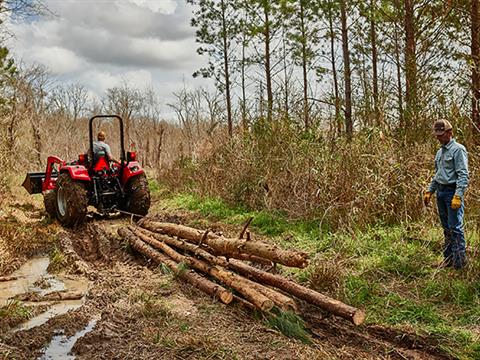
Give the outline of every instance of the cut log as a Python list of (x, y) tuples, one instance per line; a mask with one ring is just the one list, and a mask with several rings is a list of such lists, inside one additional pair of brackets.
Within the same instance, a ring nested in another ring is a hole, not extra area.
[(258, 310), (255, 306), (246, 300), (236, 295), (234, 295), (234, 300), (240, 304), (242, 306), (250, 310)]
[[(263, 265), (267, 265), (272, 266), (273, 262), (270, 260), (253, 255), (249, 254), (241, 253), (237, 253), (234, 258), (240, 260), (248, 261)], [(216, 256), (226, 256), (221, 252), (215, 251), (214, 249), (211, 249), (211, 253)], [(247, 237), (247, 241), (249, 241), (248, 239)]]
[(143, 240), (152, 246), (156, 248), (157, 241), (163, 242), (168, 245), (175, 247), (175, 248), (188, 251), (195, 255), (199, 256), (203, 258), (212, 264), (222, 266), (227, 268), (229, 264), (228, 261), (223, 258), (220, 258), (210, 253), (203, 248), (197, 245), (193, 244), (181, 239), (171, 237), (171, 236), (160, 234), (139, 227), (129, 226), (128, 225), (128, 229)]
[(229, 260), (230, 265), (229, 268), (244, 276), (251, 278), (263, 284), (266, 284), (282, 290), (288, 293), (317, 306), (335, 315), (342, 317), (351, 321), (356, 325), (360, 325), (365, 320), (365, 314), (363, 310), (350, 306), (310, 289), (300, 285), (279, 275), (275, 275), (261, 270), (234, 259)]
[(179, 270), (178, 263), (169, 258), (165, 255), (160, 253), (139, 239), (130, 231), (124, 228), (120, 228), (118, 231), (119, 235), (123, 238), (137, 251), (158, 263), (163, 263), (181, 279), (191, 284), (202, 291), (210, 295), (219, 299), (222, 303), (229, 304), (233, 299), (233, 294), (221, 286), (203, 277), (191, 270)]
[[(166, 235), (157, 234), (141, 228), (130, 226), (127, 228), (142, 240), (155, 248), (162, 250), (162, 246), (158, 245), (158, 242), (163, 242), (179, 249), (186, 250), (197, 256), (201, 257), (211, 264), (226, 267), (230, 266), (227, 260), (215, 256), (198, 246), (179, 239), (175, 239)], [(287, 296), (277, 291), (247, 279), (244, 279), (249, 285), (270, 299), (280, 308), (285, 311), (291, 310), (297, 312), (298, 308), (294, 300)]]
[[(308, 254), (301, 252), (281, 249), (275, 245), (256, 241), (249, 241), (242, 239), (232, 239), (226, 238), (210, 233), (202, 241), (219, 254), (232, 258), (237, 258), (241, 253), (253, 255), (270, 260), (277, 263), (292, 267), (305, 268), (308, 264)], [(144, 219), (139, 223), (142, 227), (152, 231), (179, 237), (191, 242), (198, 244), (201, 240), (205, 232), (192, 228), (181, 225), (168, 223), (162, 223)]]
[[(262, 293), (258, 291), (255, 287), (251, 285), (251, 281), (215, 265), (212, 265), (204, 261), (191, 257), (182, 255), (166, 244), (151, 237), (140, 234), (139, 237), (139, 241), (143, 240), (157, 249), (161, 250), (165, 254), (177, 262), (186, 264), (192, 268), (207, 274), (211, 275), (211, 276), (237, 291), (249, 301), (263, 311), (269, 311), (274, 305), (273, 301)], [(128, 231), (134, 236), (132, 232), (129, 229)]]

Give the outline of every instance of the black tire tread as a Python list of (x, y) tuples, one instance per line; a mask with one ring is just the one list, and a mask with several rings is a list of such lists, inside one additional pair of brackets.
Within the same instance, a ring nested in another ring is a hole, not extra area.
[(130, 179), (126, 187), (126, 192), (127, 198), (124, 210), (136, 214), (143, 216), (147, 215), (148, 211), (150, 207), (150, 191), (148, 187), (148, 183), (145, 175), (143, 174)]
[(56, 191), (54, 190), (47, 190), (43, 195), (44, 199), (44, 203), (45, 209), (49, 217), (55, 219), (56, 217)]
[[(61, 173), (57, 180), (57, 189), (61, 189), (63, 189), (66, 199), (67, 206), (65, 215), (63, 217), (58, 210), (57, 201), (55, 201), (56, 211), (57, 217), (61, 224), (66, 227), (73, 227), (84, 222), (87, 214), (88, 199), (86, 190), (84, 184), (78, 181), (73, 180), (68, 173)], [(58, 194), (58, 191), (54, 192)]]

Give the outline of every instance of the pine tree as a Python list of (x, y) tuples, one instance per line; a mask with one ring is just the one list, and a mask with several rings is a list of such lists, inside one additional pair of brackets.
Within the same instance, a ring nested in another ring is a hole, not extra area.
[(196, 34), (197, 42), (202, 44), (196, 51), (201, 55), (208, 55), (209, 61), (208, 66), (197, 71), (193, 75), (194, 77), (201, 76), (210, 78), (214, 78), (217, 86), (225, 95), (227, 118), (227, 123), (229, 136), (233, 135), (232, 94), (232, 69), (234, 46), (234, 40), (239, 31), (238, 12), (234, 2), (226, 0), (187, 0), (187, 2), (195, 6), (194, 16), (191, 21), (191, 25), (197, 29)]

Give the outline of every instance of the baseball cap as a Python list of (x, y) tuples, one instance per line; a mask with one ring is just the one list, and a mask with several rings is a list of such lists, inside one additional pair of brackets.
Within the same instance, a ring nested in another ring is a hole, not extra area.
[(440, 120), (436, 120), (433, 126), (433, 131), (435, 135), (442, 135), (447, 131), (452, 129), (452, 126), (450, 122), (444, 119), (438, 119)]

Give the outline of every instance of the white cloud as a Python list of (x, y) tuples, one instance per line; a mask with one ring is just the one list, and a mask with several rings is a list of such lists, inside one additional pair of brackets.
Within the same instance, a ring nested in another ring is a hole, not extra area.
[(175, 1), (167, 0), (128, 0), (128, 1), (137, 5), (141, 7), (144, 7), (149, 9), (154, 12), (169, 14), (173, 13), (176, 7), (176, 5)]
[(48, 68), (53, 74), (65, 74), (79, 71), (83, 68), (84, 64), (83, 60), (78, 57), (75, 53), (67, 49), (55, 46), (51, 47), (32, 47), (30, 56), (32, 61), (36, 63), (42, 64)]
[(8, 45), (15, 57), (28, 65), (39, 64), (46, 66), (60, 81), (83, 84), (91, 93), (101, 97), (106, 89), (121, 85), (126, 81), (130, 86), (140, 88), (152, 87), (165, 102), (172, 102), (171, 92), (183, 87), (183, 83), (200, 85), (211, 82), (191, 78), (191, 73), (205, 65), (206, 59), (197, 55), (194, 31), (190, 26), (191, 8), (182, 0), (115, 0), (111, 1), (75, 0), (46, 0), (47, 6), (57, 15), (46, 18), (35, 18), (25, 22), (11, 24), (12, 31), (16, 34), (16, 38)]

